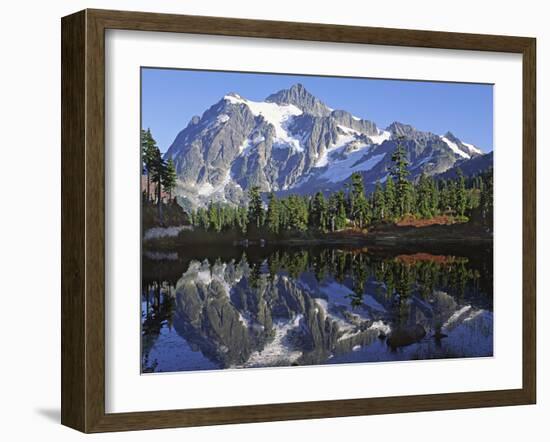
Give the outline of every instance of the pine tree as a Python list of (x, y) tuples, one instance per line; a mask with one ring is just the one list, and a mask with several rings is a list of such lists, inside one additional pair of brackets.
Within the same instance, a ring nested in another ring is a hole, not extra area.
[(341, 230), (345, 228), (347, 224), (347, 220), (345, 202), (345, 196), (343, 191), (341, 191), (336, 194), (336, 209), (335, 226), (336, 230)]
[(368, 201), (365, 195), (365, 189), (362, 175), (356, 172), (351, 175), (351, 185), (349, 199), (350, 219), (362, 229), (368, 222)]
[(205, 208), (201, 207), (197, 209), (196, 219), (197, 217), (197, 226), (203, 229), (204, 230), (208, 230), (210, 226), (210, 222), (208, 214), (208, 212)]
[(486, 225), (492, 226), (493, 220), (493, 171), (491, 168), (483, 177), (483, 185), (480, 197), (480, 204), (482, 216), (483, 220)]
[(327, 203), (324, 194), (321, 192), (317, 192), (311, 200), (310, 205), (309, 224), (311, 228), (317, 229), (323, 232), (327, 232), (328, 226), (329, 216)]
[(448, 206), (451, 211), (451, 212), (456, 213), (456, 194), (457, 196), (456, 187), (456, 183), (454, 180), (451, 180), (447, 181), (447, 202)]
[(409, 163), (407, 159), (407, 153), (403, 143), (403, 139), (401, 136), (398, 140), (398, 145), (391, 158), (393, 163), (394, 163), (390, 171), (391, 176), (396, 179), (396, 201), (397, 215), (401, 217), (405, 215), (410, 209), (410, 203), (412, 198), (411, 193), (411, 187), (407, 178), (409, 174), (408, 167)]
[(408, 214), (413, 213), (416, 199), (416, 190), (412, 182), (407, 181), (405, 186), (405, 190), (403, 200), (404, 211), (404, 215)]
[(257, 186), (252, 186), (249, 191), (248, 221), (249, 225), (254, 226), (257, 230), (261, 228), (264, 222), (264, 215), (263, 202), (260, 193), (260, 188)]
[(458, 168), (457, 173), (457, 180), (455, 188), (455, 203), (456, 211), (460, 216), (464, 216), (467, 204), (467, 199), (465, 183), (465, 179), (463, 174), (460, 168)]
[(328, 227), (331, 232), (334, 232), (336, 229), (336, 219), (338, 211), (338, 203), (337, 198), (335, 193), (334, 193), (329, 196), (328, 203)]
[(385, 184), (384, 197), (384, 201), (386, 212), (386, 218), (392, 218), (397, 216), (396, 205), (396, 194), (394, 181), (392, 177), (388, 176)]
[(430, 183), (427, 176), (423, 172), (419, 180), (417, 187), (417, 198), (416, 207), (420, 216), (424, 218), (430, 218), (432, 215), (432, 204), (431, 193), (432, 191)]
[(430, 194), (430, 207), (432, 215), (434, 216), (438, 214), (439, 200), (439, 192), (437, 184), (435, 180), (431, 177), (429, 178)]
[(146, 172), (147, 180), (147, 201), (150, 201), (150, 186), (152, 170), (158, 148), (150, 130), (150, 129), (145, 130), (141, 128), (141, 134), (140, 138), (141, 144), (142, 169), (145, 174)]
[(373, 215), (374, 219), (380, 221), (386, 218), (386, 205), (384, 192), (381, 185), (379, 181), (377, 181), (374, 192), (372, 198), (372, 206)]
[(220, 206), (218, 204), (210, 203), (208, 207), (208, 215), (210, 226), (209, 224), (210, 229), (218, 233), (222, 230), (222, 222)]
[(167, 162), (164, 170), (163, 183), (164, 190), (169, 194), (169, 200), (173, 199), (172, 198), (172, 191), (175, 187), (177, 178), (175, 166), (171, 157)]
[(307, 200), (297, 195), (292, 195), (287, 198), (287, 202), (286, 206), (288, 211), (288, 227), (290, 230), (303, 231), (307, 230), (308, 222), (308, 207)]
[(162, 193), (163, 179), (165, 176), (166, 163), (163, 159), (159, 149), (157, 147), (152, 155), (151, 168), (151, 178), (153, 182), (156, 186), (157, 200), (158, 216), (162, 223)]
[(444, 214), (448, 211), (449, 207), (448, 189), (448, 185), (446, 179), (445, 181), (444, 179), (439, 181), (438, 185), (439, 191), (439, 211)]
[(248, 212), (246, 208), (247, 207), (239, 207), (237, 208), (236, 219), (236, 224), (241, 233), (244, 234), (246, 233), (247, 229)]
[(275, 234), (279, 234), (280, 230), (280, 204), (275, 194), (272, 191), (269, 196), (268, 204), (267, 217), (266, 223), (268, 228), (270, 232)]

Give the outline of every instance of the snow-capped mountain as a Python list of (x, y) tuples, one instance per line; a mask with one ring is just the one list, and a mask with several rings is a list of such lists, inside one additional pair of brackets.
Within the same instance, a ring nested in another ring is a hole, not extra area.
[(200, 116), (195, 116), (177, 136), (164, 156), (174, 160), (179, 180), (178, 194), (194, 206), (211, 201), (241, 202), (250, 186), (259, 186), (262, 191), (312, 193), (319, 190), (330, 191), (341, 188), (355, 171), (363, 175), (367, 188), (372, 188), (378, 180), (382, 182), (387, 178), (392, 154), (397, 144), (397, 137), (402, 137), (408, 153), (412, 178), (424, 172), (430, 175), (441, 174), (452, 167), (484, 154), (478, 147), (464, 142), (449, 132), (443, 135), (419, 131), (409, 125), (395, 122), (385, 129), (379, 128), (374, 122), (359, 118), (343, 110), (334, 110), (310, 93), (300, 84), (273, 94), (260, 102), (251, 101), (235, 93), (229, 93)]

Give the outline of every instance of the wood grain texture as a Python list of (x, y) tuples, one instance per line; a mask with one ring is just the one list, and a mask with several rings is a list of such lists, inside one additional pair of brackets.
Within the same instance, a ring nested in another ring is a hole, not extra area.
[(61, 419), (63, 424), (80, 429), (85, 428), (85, 407), (86, 403), (84, 374), (86, 369), (85, 356), (86, 352), (85, 341), (85, 264), (86, 256), (84, 243), (85, 239), (85, 199), (84, 188), (85, 166), (84, 152), (85, 148), (85, 53), (83, 49), (85, 38), (85, 12), (79, 12), (63, 19), (62, 34), (62, 80), (61, 98), (62, 106), (61, 207), (62, 256), (61, 271), (62, 282), (61, 313), (62, 326), (61, 341), (61, 352), (62, 396)]
[(523, 356), (523, 388), (530, 399), (531, 404), (536, 402), (536, 94), (536, 39), (531, 39), (524, 49), (523, 54), (523, 204)]
[(85, 184), (86, 208), (86, 319), (86, 371), (85, 376), (87, 392), (86, 401), (86, 431), (90, 431), (98, 425), (105, 413), (105, 71), (104, 28), (100, 20), (93, 19), (93, 14), (86, 10), (86, 56), (87, 60), (86, 81), (86, 176)]
[[(96, 432), (316, 418), (527, 404), (533, 404), (536, 399), (535, 303), (536, 283), (536, 175), (536, 103), (535, 99), (536, 45), (532, 38), (345, 26), (203, 17), (116, 11), (86, 10), (62, 19), (62, 345), (62, 423), (85, 432)], [(295, 403), (111, 414), (105, 414), (105, 123), (105, 66), (104, 35), (106, 29), (119, 29), (333, 42), (520, 53), (523, 57), (523, 387), (515, 390), (490, 391)]]
[(324, 24), (243, 19), (151, 13), (102, 10), (87, 10), (94, 18), (101, 21), (106, 29), (119, 29), (216, 35), (315, 41), (417, 47), (485, 51), (513, 52), (521, 53), (530, 39), (523, 37), (443, 32)]

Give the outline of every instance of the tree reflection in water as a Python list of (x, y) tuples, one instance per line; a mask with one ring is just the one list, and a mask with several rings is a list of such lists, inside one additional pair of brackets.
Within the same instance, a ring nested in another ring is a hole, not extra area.
[(226, 368), (304, 365), (334, 363), (491, 356), (493, 349), (493, 324), (492, 250), (478, 249), (459, 254), (380, 250), (338, 247), (288, 248), (264, 248), (205, 250), (202, 255), (187, 256), (180, 250), (177, 255), (145, 252), (143, 259), (142, 302), (142, 372), (178, 371)]

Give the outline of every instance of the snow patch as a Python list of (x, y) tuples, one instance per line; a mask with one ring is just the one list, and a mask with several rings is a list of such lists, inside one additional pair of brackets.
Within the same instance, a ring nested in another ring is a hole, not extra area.
[(212, 281), (212, 275), (210, 270), (209, 269), (207, 270), (201, 270), (197, 271), (196, 276), (197, 280), (205, 284), (205, 285), (209, 285)]
[(214, 194), (223, 194), (227, 185), (231, 182), (231, 169), (228, 169), (223, 178), (221, 182), (215, 186), (208, 182), (206, 182), (198, 186), (197, 187), (197, 192), (199, 196), (204, 196), (208, 197)]
[[(346, 135), (360, 135), (362, 134), (358, 131), (354, 129), (350, 128), (346, 126), (341, 125), (337, 125), (337, 127), (341, 129)], [(336, 144), (340, 144), (342, 143), (338, 143)]]
[(389, 131), (381, 130), (379, 129), (377, 135), (369, 135), (369, 137), (373, 142), (375, 144), (379, 145), (388, 140), (391, 138), (391, 134)]
[(246, 138), (243, 142), (239, 147), (239, 155), (242, 155), (247, 156), (252, 150), (254, 148), (260, 143), (265, 141), (265, 137), (261, 136), (256, 136), (255, 138), (251, 139), (250, 137)]
[(433, 157), (433, 153), (423, 158), (420, 162), (419, 161), (415, 167), (415, 169), (417, 169), (424, 165), (424, 164), (428, 163), (434, 159)]
[(230, 119), (229, 115), (225, 114), (219, 114), (217, 118), (217, 122), (221, 124), (225, 123)]
[(245, 317), (242, 312), (238, 311), (238, 318), (241, 323), (247, 328), (250, 326), (248, 318)]
[(243, 365), (243, 367), (288, 365), (296, 360), (302, 355), (301, 351), (291, 349), (288, 345), (286, 337), (291, 330), (297, 328), (303, 316), (298, 314), (294, 319), (287, 322), (280, 322), (274, 323), (274, 337), (272, 341), (265, 345), (263, 349), (252, 353), (248, 360)]
[(366, 171), (370, 170), (385, 157), (386, 153), (372, 156), (364, 161), (360, 161), (364, 155), (364, 151), (360, 150), (348, 154), (347, 158), (343, 160), (334, 163), (319, 177), (331, 182), (340, 182), (350, 177), (355, 172)]
[(328, 314), (328, 304), (327, 300), (320, 298), (315, 298), (315, 301), (319, 306), (325, 314), (326, 317)]
[(165, 237), (176, 237), (181, 231), (186, 230), (192, 230), (192, 226), (173, 226), (171, 227), (156, 227), (148, 229), (144, 234), (143, 237), (144, 240), (157, 239)]
[(382, 332), (386, 335), (389, 335), (391, 331), (391, 327), (389, 325), (385, 324), (380, 320), (373, 322), (369, 328), (369, 330), (377, 330)]
[(323, 312), (325, 318), (328, 318), (337, 324), (339, 332), (340, 331), (344, 333), (338, 340), (349, 337), (356, 331), (356, 327), (348, 322), (343, 318), (336, 314), (332, 314), (329, 310), (328, 304), (327, 300), (320, 298), (314, 298), (317, 305)]
[(464, 158), (469, 159), (471, 156), (464, 152), (459, 148), (457, 144), (451, 141), (447, 138), (443, 136), (440, 136), (441, 140), (445, 142), (454, 153)]
[(482, 154), (484, 153), (477, 147), (475, 145), (463, 142), (461, 143), (468, 148), (471, 153)]
[(248, 100), (236, 95), (226, 95), (224, 99), (234, 104), (243, 104), (247, 106), (255, 117), (260, 115), (270, 124), (275, 128), (275, 133), (274, 146), (281, 147), (290, 147), (296, 151), (302, 152), (304, 149), (301, 145), (299, 140), (292, 136), (287, 130), (287, 126), (293, 117), (304, 113), (297, 107), (290, 104), (284, 105), (280, 105), (276, 103), (266, 102), (256, 102)]
[(453, 313), (449, 318), (444, 324), (442, 328), (447, 328), (449, 327), (458, 321), (461, 317), (472, 309), (471, 305), (466, 305)]
[[(353, 129), (342, 125), (338, 125), (338, 128), (344, 133), (338, 135), (337, 140), (329, 145), (327, 149), (318, 157), (313, 167), (316, 168), (323, 168), (329, 164), (329, 155), (333, 152), (340, 150), (348, 146), (353, 142), (358, 142), (357, 137), (363, 135), (358, 131)], [(357, 151), (369, 146), (363, 143), (357, 145)]]
[(203, 196), (210, 196), (213, 192), (214, 194), (214, 187), (213, 185), (207, 182), (198, 186), (197, 191), (198, 195)]

